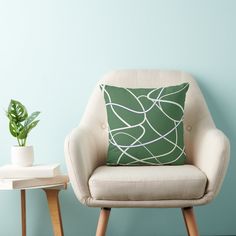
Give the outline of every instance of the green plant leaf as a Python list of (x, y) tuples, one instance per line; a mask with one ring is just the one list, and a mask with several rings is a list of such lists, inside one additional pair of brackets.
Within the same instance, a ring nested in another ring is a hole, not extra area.
[(35, 120), (37, 121), (34, 121), (30, 124), (27, 126), (28, 133), (38, 124), (39, 120)]
[(26, 139), (28, 134), (28, 131), (25, 126), (18, 135), (17, 138), (20, 139)]
[(14, 120), (10, 120), (9, 125), (10, 134), (11, 132), (12, 136), (17, 137), (18, 137), (19, 133), (22, 132), (22, 131), (24, 128), (22, 124), (18, 123), (17, 124)]
[(11, 100), (9, 105), (7, 115), (10, 120), (14, 120), (16, 123), (24, 121), (28, 116), (27, 110), (26, 109), (23, 104), (22, 104), (18, 101), (14, 100)]
[(28, 135), (29, 132), (38, 124), (39, 120), (35, 120), (37, 121), (34, 121), (28, 125), (27, 126), (23, 126), (23, 128), (19, 134), (18, 137), (20, 139), (26, 139)]
[(39, 111), (33, 112), (29, 117), (27, 111), (24, 105), (18, 101), (12, 99), (9, 104), (8, 109), (6, 112), (6, 114), (9, 119), (9, 128), (10, 132), (13, 136), (17, 138), (18, 143), (21, 147), (26, 145), (26, 140), (29, 132), (38, 124), (39, 120), (35, 120), (38, 116), (40, 113)]
[(35, 111), (37, 112), (33, 112), (25, 121), (24, 126), (28, 126), (29, 124), (33, 122), (40, 113), (39, 111)]

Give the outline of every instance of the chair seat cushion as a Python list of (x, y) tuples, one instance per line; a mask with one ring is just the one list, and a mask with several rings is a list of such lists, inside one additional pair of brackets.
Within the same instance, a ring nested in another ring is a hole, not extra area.
[(181, 165), (179, 166), (106, 166), (101, 166), (96, 169), (95, 170), (89, 180), (89, 187), (92, 198), (99, 200), (119, 200), (126, 201), (165, 200), (200, 199), (204, 194), (207, 181), (207, 178), (201, 170), (192, 165)]

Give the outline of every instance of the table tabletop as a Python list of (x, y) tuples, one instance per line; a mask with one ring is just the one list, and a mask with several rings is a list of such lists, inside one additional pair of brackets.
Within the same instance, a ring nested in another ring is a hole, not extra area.
[(21, 190), (26, 189), (24, 190), (33, 189), (41, 189), (52, 188), (65, 189), (68, 183), (69, 183), (69, 179), (67, 175), (60, 175), (58, 176), (57, 176), (49, 178), (22, 178), (18, 179), (14, 178), (15, 179), (10, 179), (0, 178), (0, 190)]

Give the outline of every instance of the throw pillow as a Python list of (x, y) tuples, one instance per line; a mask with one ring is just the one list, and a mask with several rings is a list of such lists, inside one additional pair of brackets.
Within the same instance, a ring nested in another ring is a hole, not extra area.
[(184, 114), (184, 106), (186, 94), (189, 87), (189, 83), (184, 83), (179, 85), (159, 88), (126, 88), (107, 85), (100, 85), (104, 96), (107, 112), (109, 139), (109, 144), (107, 158), (107, 165), (179, 165), (184, 164), (186, 158), (184, 144), (183, 124)]

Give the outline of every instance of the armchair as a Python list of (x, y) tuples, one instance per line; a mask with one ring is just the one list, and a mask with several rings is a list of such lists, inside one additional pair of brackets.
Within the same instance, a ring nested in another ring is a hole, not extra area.
[(228, 164), (230, 152), (229, 142), (226, 136), (221, 131), (216, 128), (209, 112), (203, 96), (195, 80), (188, 73), (177, 71), (143, 70), (125, 70), (123, 71), (115, 71), (105, 76), (98, 84), (102, 83), (117, 86), (136, 88), (141, 87), (148, 88), (169, 86), (189, 81), (190, 87), (186, 97), (185, 108), (184, 131), (185, 147), (187, 159), (186, 165), (178, 166), (148, 166), (116, 167), (106, 166), (106, 156), (108, 144), (107, 123), (105, 104), (102, 94), (98, 85), (96, 87), (90, 99), (79, 126), (72, 131), (67, 137), (65, 143), (65, 156), (70, 180), (75, 194), (80, 202), (90, 207), (99, 207), (101, 210), (97, 228), (96, 236), (104, 236), (111, 208), (181, 208), (183, 213), (187, 231), (189, 236), (199, 236), (196, 222), (194, 216), (193, 207), (196, 206), (206, 204), (213, 200), (220, 190)]

